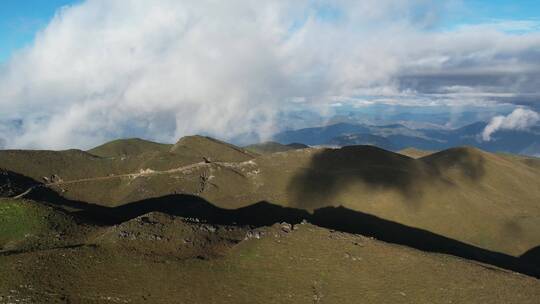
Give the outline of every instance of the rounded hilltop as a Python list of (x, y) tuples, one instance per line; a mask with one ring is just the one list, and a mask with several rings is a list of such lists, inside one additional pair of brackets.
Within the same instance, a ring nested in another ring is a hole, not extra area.
[(115, 157), (129, 155), (136, 155), (144, 153), (153, 152), (164, 152), (169, 150), (173, 145), (158, 143), (138, 138), (130, 138), (128, 139), (120, 139), (111, 141), (87, 151), (89, 153), (101, 157)]
[(247, 161), (255, 157), (255, 154), (239, 147), (207, 136), (193, 135), (195, 136), (187, 136), (183, 137), (169, 149), (171, 153), (180, 154), (204, 156), (207, 160), (212, 161), (235, 162)]

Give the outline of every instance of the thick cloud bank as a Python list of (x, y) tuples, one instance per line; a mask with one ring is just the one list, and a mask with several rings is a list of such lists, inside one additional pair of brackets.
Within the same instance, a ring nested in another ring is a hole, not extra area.
[(162, 141), (172, 141), (185, 134), (204, 133), (227, 139), (244, 134), (256, 134), (263, 139), (282, 127), (275, 124), (275, 115), (291, 106), (335, 103), (341, 100), (369, 99), (375, 102), (397, 102), (421, 104), (443, 103), (465, 105), (517, 99), (521, 96), (536, 96), (540, 81), (540, 34), (508, 34), (498, 26), (462, 27), (451, 30), (436, 29), (443, 12), (452, 9), (450, 2), (421, 0), (313, 1), (266, 1), (88, 0), (80, 4), (62, 9), (29, 47), (19, 52), (0, 69), (0, 142), (8, 147), (57, 148), (76, 147), (85, 148), (115, 137), (137, 136)]
[(540, 122), (540, 114), (536, 112), (529, 109), (519, 108), (506, 116), (499, 116), (493, 117), (482, 133), (482, 139), (485, 141), (490, 141), (493, 134), (500, 130), (526, 130)]

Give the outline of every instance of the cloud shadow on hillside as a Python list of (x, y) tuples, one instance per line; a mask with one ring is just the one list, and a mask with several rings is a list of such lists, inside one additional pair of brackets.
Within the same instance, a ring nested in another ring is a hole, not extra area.
[(417, 208), (425, 187), (431, 183), (440, 182), (452, 187), (453, 183), (444, 177), (445, 173), (449, 168), (456, 168), (465, 179), (476, 182), (482, 179), (485, 174), (484, 159), (466, 148), (440, 152), (424, 159), (414, 159), (372, 146), (349, 146), (338, 149), (325, 149), (312, 156), (309, 166), (296, 174), (288, 186), (288, 192), (293, 196), (294, 206), (301, 208), (308, 208), (312, 206), (329, 206), (341, 203), (333, 201), (339, 194), (349, 190), (351, 186), (364, 185), (365, 191), (392, 190), (403, 196), (409, 207)]

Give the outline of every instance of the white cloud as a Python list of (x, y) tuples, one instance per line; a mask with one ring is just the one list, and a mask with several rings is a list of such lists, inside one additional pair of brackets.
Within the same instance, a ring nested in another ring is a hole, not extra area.
[[(0, 71), (0, 121), (23, 121), (14, 133), (7, 127), (0, 127), (0, 137), (8, 147), (57, 148), (77, 147), (86, 148), (115, 137), (138, 136), (163, 141), (173, 141), (186, 134), (205, 133), (227, 139), (252, 132), (264, 139), (281, 127), (274, 124), (276, 114), (295, 104), (328, 105), (337, 102), (335, 96), (372, 103), (397, 96), (395, 103), (406, 102), (413, 104), (464, 103), (460, 96), (426, 96), (439, 93), (438, 88), (471, 85), (478, 96), (468, 97), (472, 102), (489, 103), (503, 81), (510, 81), (504, 93), (514, 95), (531, 88), (535, 89), (540, 69), (533, 59), (540, 56), (540, 34), (516, 35), (493, 31), (466, 31), (441, 32), (427, 31), (436, 21), (446, 2), (425, 0), (309, 1), (271, 1), (139, 0), (88, 0), (80, 4), (62, 9), (42, 32), (38, 34), (34, 44), (16, 54)], [(494, 83), (485, 83), (493, 74), (501, 81)]]
[(485, 141), (490, 141), (493, 134), (500, 130), (526, 130), (540, 122), (540, 114), (532, 110), (523, 108), (516, 108), (513, 112), (506, 116), (497, 116), (492, 118), (490, 122), (485, 128), (482, 133), (482, 139)]
[(467, 31), (479, 31), (493, 31), (515, 33), (524, 33), (531, 32), (540, 31), (540, 20), (531, 19), (529, 20), (494, 20), (487, 22), (475, 24), (469, 24), (459, 25), (456, 29)]

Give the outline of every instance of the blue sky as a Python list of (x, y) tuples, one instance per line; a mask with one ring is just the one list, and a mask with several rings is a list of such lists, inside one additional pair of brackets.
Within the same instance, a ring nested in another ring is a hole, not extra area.
[[(463, 6), (464, 10), (450, 16), (447, 22), (450, 28), (459, 26), (463, 24), (477, 24), (502, 22), (517, 21), (528, 21), (529, 28), (515, 31), (516, 33), (534, 31), (540, 31), (540, 1), (534, 0), (518, 0), (514, 1), (506, 0), (493, 0), (489, 1), (483, 0), (463, 0)], [(512, 33), (512, 27), (507, 30)], [(523, 23), (522, 27), (527, 27)]]
[[(13, 52), (32, 42), (34, 35), (48, 23), (58, 9), (63, 6), (78, 3), (82, 0), (2, 0), (0, 11), (0, 62), (6, 61)], [(446, 27), (453, 28), (462, 24), (473, 24), (506, 21), (533, 21), (540, 25), (540, 1), (536, 0), (464, 0), (462, 9), (448, 17), (444, 23)], [(335, 12), (321, 12), (321, 16), (334, 16)], [(540, 30), (539, 26), (534, 30)]]
[(63, 6), (78, 2), (73, 0), (2, 0), (0, 6), (0, 62), (5, 61), (13, 51), (25, 46), (32, 41), (36, 32), (47, 24), (54, 15), (55, 11)]
[(488, 0), (470, 0), (465, 2), (473, 14), (481, 21), (492, 19), (515, 19), (519, 20), (528, 19), (538, 19), (540, 16), (540, 1), (534, 0)]

